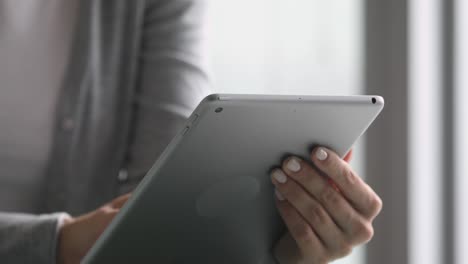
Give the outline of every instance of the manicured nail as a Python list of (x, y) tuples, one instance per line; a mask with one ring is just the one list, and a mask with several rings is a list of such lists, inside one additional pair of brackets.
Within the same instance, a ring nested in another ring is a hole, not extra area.
[(275, 170), (274, 170), (272, 174), (275, 179), (280, 183), (286, 183), (287, 179), (287, 177), (281, 170), (277, 169)]
[(301, 166), (299, 162), (296, 157), (295, 159), (294, 157), (290, 159), (287, 164), (287, 168), (292, 171), (294, 172), (298, 172), (301, 168)]
[(326, 158), (327, 160), (328, 154), (323, 148), (319, 148), (316, 153), (316, 156), (318, 160), (324, 161)]
[(276, 189), (275, 190), (275, 194), (278, 200), (283, 201), (285, 200), (284, 196)]

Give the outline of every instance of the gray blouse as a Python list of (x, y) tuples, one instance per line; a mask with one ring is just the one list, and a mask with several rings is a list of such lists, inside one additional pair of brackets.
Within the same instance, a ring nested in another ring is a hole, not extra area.
[(55, 106), (65, 73), (65, 69), (70, 52), (71, 40), (77, 12), (78, 0), (63, 1), (59, 0), (25, 1), (6, 0), (0, 2), (1, 29), (0, 34), (0, 125), (0, 183), (0, 211), (11, 211), (33, 213), (39, 213), (42, 189), (52, 142)]
[(129, 191), (138, 183), (199, 101), (209, 93), (207, 77), (203, 68), (203, 46), (201, 18), (202, 4), (199, 0), (167, 0), (107, 1), (81, 0), (72, 42), (70, 62), (65, 71), (65, 77), (60, 89), (54, 113), (50, 157), (44, 179), (36, 184), (41, 185), (40, 201), (32, 208), (43, 216), (0, 212), (0, 258), (3, 263), (54, 263), (56, 243), (56, 216), (45, 213), (64, 211), (77, 215), (92, 210), (121, 193)]

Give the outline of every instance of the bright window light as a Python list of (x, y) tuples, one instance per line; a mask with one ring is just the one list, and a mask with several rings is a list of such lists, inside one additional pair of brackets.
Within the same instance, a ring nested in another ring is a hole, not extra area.
[(455, 105), (456, 106), (455, 113), (455, 157), (456, 161), (455, 174), (455, 190), (456, 194), (455, 201), (455, 229), (456, 249), (455, 264), (461, 264), (468, 263), (468, 249), (467, 251), (468, 240), (468, 154), (468, 78), (467, 74), (468, 70), (468, 1), (464, 0), (457, 0), (455, 4), (456, 20), (456, 38), (455, 43), (456, 47), (455, 52), (456, 56)]
[(441, 144), (442, 132), (441, 77), (441, 20), (441, 0), (410, 0), (410, 24), (409, 28), (410, 46), (410, 74), (409, 127), (410, 135), (409, 142), (410, 146), (409, 176), (409, 233), (409, 263), (442, 264), (442, 236), (441, 232), (442, 226), (442, 205), (441, 170), (442, 161), (440, 155), (442, 151)]

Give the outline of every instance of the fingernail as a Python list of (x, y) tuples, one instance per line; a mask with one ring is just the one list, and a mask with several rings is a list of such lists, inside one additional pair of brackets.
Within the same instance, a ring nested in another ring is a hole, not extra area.
[(319, 148), (316, 153), (316, 156), (318, 160), (324, 161), (326, 158), (327, 160), (328, 154), (323, 148)]
[(281, 170), (277, 169), (275, 170), (274, 170), (272, 174), (275, 179), (280, 183), (286, 183), (287, 179), (287, 177)]
[(295, 159), (294, 157), (290, 159), (287, 164), (287, 168), (292, 171), (294, 172), (298, 172), (301, 168), (301, 166), (299, 162), (296, 157)]
[(276, 189), (275, 190), (275, 194), (278, 200), (283, 201), (285, 200), (284, 196)]

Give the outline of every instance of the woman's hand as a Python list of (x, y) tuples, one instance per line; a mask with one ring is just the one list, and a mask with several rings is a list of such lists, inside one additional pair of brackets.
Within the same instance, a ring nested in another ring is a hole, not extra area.
[(307, 162), (296, 157), (290, 157), (283, 162), (282, 168), (273, 170), (271, 175), (273, 183), (276, 187), (277, 207), (289, 231), (275, 246), (275, 256), (281, 264), (298, 263), (323, 264), (348, 255), (354, 246), (368, 242), (373, 236), (372, 221), (380, 211), (382, 207), (382, 201), (370, 187), (359, 177), (353, 172), (348, 163), (331, 150), (320, 147), (312, 150), (311, 161), (315, 167), (313, 167)]
[(121, 208), (131, 195), (127, 194), (117, 198), (96, 210), (76, 218), (67, 219), (60, 230), (58, 240), (57, 259), (57, 263), (62, 264), (80, 263), (81, 260), (92, 246)]

